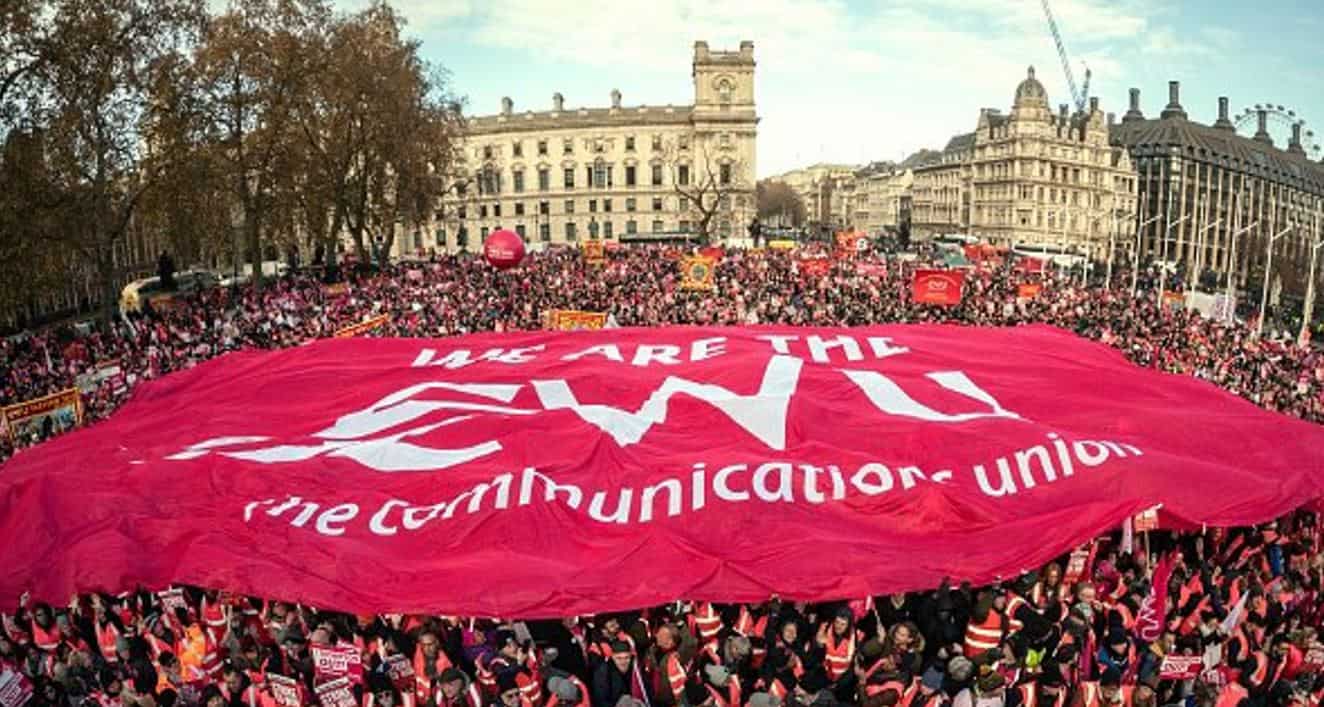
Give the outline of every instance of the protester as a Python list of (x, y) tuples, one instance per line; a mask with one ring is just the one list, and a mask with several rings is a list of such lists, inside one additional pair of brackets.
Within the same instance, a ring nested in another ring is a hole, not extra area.
[[(348, 673), (352, 701), (364, 707), (536, 707), (864, 705), (871, 707), (1106, 707), (1319, 705), (1324, 695), (1324, 649), (1319, 639), (1324, 613), (1324, 528), (1318, 515), (1300, 510), (1261, 528), (1156, 531), (1125, 547), (1118, 532), (1093, 541), (1093, 564), (1078, 568), (1065, 556), (1028, 575), (984, 588), (945, 583), (930, 591), (819, 604), (768, 602), (738, 605), (683, 602), (622, 613), (526, 624), (475, 617), (352, 616), (273, 598), (233, 596), (203, 589), (80, 596), (61, 608), (27, 601), (0, 626), (0, 669), (21, 672), (32, 684), (34, 705), (265, 707), (340, 703), (317, 689), (342, 673), (316, 656), (328, 649), (353, 652), (363, 674)], [(177, 296), (169, 306), (79, 333), (68, 328), (33, 332), (0, 343), (5, 369), (0, 401), (7, 405), (70, 388), (111, 364), (120, 368), (84, 393), (85, 425), (107, 417), (136, 385), (238, 349), (296, 346), (383, 314), (386, 321), (367, 335), (434, 336), (541, 328), (545, 309), (608, 311), (620, 325), (781, 323), (832, 326), (926, 321), (998, 326), (1046, 322), (1116, 347), (1139, 365), (1204, 378), (1264, 407), (1314, 421), (1324, 420), (1324, 358), (1315, 350), (1251, 337), (1249, 328), (1161, 307), (1153, 292), (1080, 285), (1080, 274), (1027, 274), (1009, 264), (972, 271), (960, 306), (916, 306), (909, 296), (911, 273), (937, 256), (924, 250), (913, 263), (869, 253), (887, 272), (861, 275), (854, 261), (835, 262), (825, 276), (806, 275), (793, 254), (731, 250), (723, 254), (713, 292), (682, 290), (674, 251), (662, 247), (611, 250), (604, 266), (588, 265), (574, 249), (531, 254), (520, 269), (500, 273), (471, 255), (397, 265), (332, 288), (307, 275), (290, 275), (263, 288), (218, 289)], [(1173, 568), (1153, 640), (1142, 639), (1142, 605), (1152, 598), (1155, 567), (1166, 557)], [(1172, 658), (1198, 657), (1197, 670), (1177, 675)], [(29, 437), (0, 455), (42, 453)], [(1034, 298), (1017, 297), (1027, 277), (1044, 285)]]

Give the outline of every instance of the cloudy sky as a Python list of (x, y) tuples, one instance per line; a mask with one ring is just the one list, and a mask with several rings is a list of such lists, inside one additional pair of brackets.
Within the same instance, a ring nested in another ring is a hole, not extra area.
[[(686, 104), (693, 100), (689, 65), (694, 40), (705, 38), (713, 49), (736, 48), (742, 39), (755, 41), (757, 110), (759, 114), (758, 173), (763, 177), (819, 161), (858, 163), (878, 159), (897, 160), (921, 147), (940, 147), (952, 134), (972, 130), (981, 107), (1009, 109), (1014, 89), (1032, 63), (1055, 105), (1068, 101), (1065, 78), (1038, 0), (391, 0), (405, 15), (427, 58), (446, 67), (470, 114), (497, 113), (502, 95), (513, 98), (516, 109), (549, 109), (553, 92), (563, 93), (568, 107), (607, 106), (611, 89), (620, 88), (626, 104)], [(1280, 0), (1271, 4), (1226, 0), (1050, 0), (1080, 83), (1086, 65), (1094, 72), (1090, 93), (1100, 97), (1103, 111), (1125, 112), (1128, 87), (1141, 87), (1144, 113), (1157, 114), (1166, 102), (1168, 79), (1182, 81), (1182, 102), (1193, 119), (1213, 122), (1219, 95), (1229, 95), (1233, 112), (1268, 101), (1303, 115), (1324, 141), (1324, 5), (1318, 0)], [(369, 0), (336, 0), (344, 10), (356, 10)], [(1286, 127), (1275, 134), (1285, 142)]]

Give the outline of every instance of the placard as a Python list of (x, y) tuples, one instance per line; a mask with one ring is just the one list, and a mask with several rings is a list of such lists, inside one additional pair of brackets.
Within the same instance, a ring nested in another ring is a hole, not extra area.
[(1193, 679), (1199, 676), (1203, 670), (1203, 658), (1199, 656), (1168, 655), (1164, 657), (1160, 670), (1160, 678), (1164, 680), (1180, 680)]
[(297, 683), (293, 678), (269, 672), (266, 677), (267, 683), (273, 698), (277, 704), (283, 707), (302, 707), (302, 694)]
[(322, 644), (311, 644), (310, 651), (314, 664), (315, 682), (320, 683), (342, 677), (347, 677), (356, 684), (362, 683), (363, 675), (362, 657), (357, 647), (350, 644), (344, 644), (333, 646)]
[(316, 688), (316, 692), (322, 707), (358, 707), (357, 702), (350, 687), (349, 678), (343, 677), (320, 684)]

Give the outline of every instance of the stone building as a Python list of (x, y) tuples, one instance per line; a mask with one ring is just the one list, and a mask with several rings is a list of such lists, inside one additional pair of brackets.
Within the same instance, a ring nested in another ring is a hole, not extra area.
[(785, 183), (801, 196), (806, 208), (806, 221), (811, 230), (823, 227), (839, 227), (850, 222), (856, 165), (819, 163), (771, 177), (769, 181), (779, 181)]
[(756, 128), (753, 43), (746, 41), (735, 51), (715, 51), (699, 40), (692, 55), (693, 103), (684, 105), (626, 105), (619, 91), (612, 91), (608, 108), (570, 108), (560, 93), (553, 94), (551, 110), (518, 112), (509, 98), (503, 99), (499, 114), (469, 118), (463, 145), (465, 177), (444, 200), (429, 228), (396, 239), (396, 255), (426, 250), (478, 250), (487, 233), (501, 227), (519, 232), (532, 247), (596, 237), (606, 240), (648, 240), (698, 231), (703, 214), (692, 201), (702, 197), (708, 211), (716, 210), (708, 228), (713, 239), (742, 238), (755, 214)]
[(1168, 102), (1157, 118), (1146, 118), (1141, 109), (1139, 88), (1130, 90), (1130, 109), (1110, 133), (1113, 143), (1128, 150), (1137, 164), (1139, 179), (1139, 210), (1135, 225), (1146, 224), (1139, 233), (1141, 253), (1168, 262), (1183, 262), (1194, 272), (1213, 272), (1223, 284), (1231, 262), (1239, 282), (1261, 278), (1271, 239), (1275, 235), (1272, 279), (1297, 294), (1304, 292), (1313, 241), (1324, 236), (1324, 166), (1307, 158), (1297, 124), (1284, 150), (1277, 147), (1267, 129), (1266, 112), (1259, 111), (1258, 131), (1251, 139), (1238, 134), (1228, 115), (1228, 98), (1219, 98), (1217, 121), (1209, 126), (1190, 120), (1180, 101), (1180, 84), (1170, 81)]
[(876, 163), (857, 172), (855, 176), (854, 204), (852, 212), (852, 222), (855, 227), (872, 234), (893, 233), (898, 231), (909, 210), (909, 199), (914, 179), (913, 172), (890, 163)]
[(1130, 222), (1135, 212), (1135, 174), (1127, 151), (1110, 144), (1109, 124), (1094, 98), (1085, 114), (1071, 114), (1064, 104), (1056, 114), (1051, 109), (1048, 95), (1030, 67), (1026, 78), (1018, 85), (1009, 115), (994, 109), (982, 109), (974, 132), (954, 137), (939, 155), (914, 169), (913, 212), (915, 236), (929, 237), (947, 233), (964, 233), (999, 245), (1052, 247), (1105, 258), (1110, 242), (1116, 247), (1121, 226)]

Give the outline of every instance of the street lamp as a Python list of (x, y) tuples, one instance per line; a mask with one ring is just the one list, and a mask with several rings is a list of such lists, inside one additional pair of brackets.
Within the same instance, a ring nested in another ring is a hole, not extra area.
[[(1298, 341), (1303, 342), (1308, 330), (1313, 313), (1316, 268), (1319, 249), (1324, 245), (1324, 238), (1318, 238), (1311, 243), (1311, 250), (1310, 273), (1308, 283), (1301, 330), (1298, 336)], [(1319, 212), (1316, 212), (1312, 221), (1313, 225), (1312, 233), (1318, 233), (1319, 223)]]
[(1272, 272), (1273, 244), (1280, 238), (1296, 228), (1296, 226), (1289, 226), (1282, 231), (1270, 237), (1266, 246), (1267, 255), (1262, 287), (1262, 295), (1254, 335), (1257, 340), (1261, 334), (1266, 311), (1269, 282)]
[(1155, 223), (1162, 218), (1162, 215), (1157, 215), (1139, 224), (1136, 230), (1136, 241), (1133, 253), (1133, 274), (1131, 290), (1131, 298), (1136, 296), (1138, 284), (1139, 261), (1141, 246), (1141, 234), (1145, 228)]
[[(1166, 269), (1167, 263), (1165, 259), (1160, 265), (1160, 286), (1158, 296), (1158, 301), (1161, 309), (1166, 287)], [(1171, 230), (1173, 227), (1181, 224), (1189, 219), (1189, 214), (1167, 224), (1165, 230), (1164, 248), (1166, 253), (1166, 245), (1171, 236)]]
[(1202, 262), (1204, 258), (1204, 234), (1210, 230), (1221, 225), (1222, 219), (1220, 218), (1200, 229), (1196, 239), (1199, 249), (1199, 253), (1196, 261), (1197, 265), (1195, 277), (1195, 286), (1199, 289), (1200, 272), (1203, 268)]
[(1251, 224), (1231, 234), (1230, 239), (1231, 240), (1226, 289), (1229, 300), (1231, 302), (1234, 295), (1234, 284), (1233, 277), (1234, 271), (1237, 265), (1236, 254), (1236, 248), (1237, 238), (1243, 234), (1258, 226), (1258, 220)]

